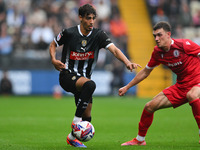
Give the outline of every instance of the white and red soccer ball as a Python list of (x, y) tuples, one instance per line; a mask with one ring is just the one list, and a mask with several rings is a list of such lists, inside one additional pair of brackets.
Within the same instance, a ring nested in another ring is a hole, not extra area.
[(76, 137), (78, 140), (85, 142), (91, 140), (93, 138), (95, 131), (94, 127), (93, 126), (90, 122), (86, 121), (80, 121), (82, 122), (78, 122), (73, 129), (73, 133)]

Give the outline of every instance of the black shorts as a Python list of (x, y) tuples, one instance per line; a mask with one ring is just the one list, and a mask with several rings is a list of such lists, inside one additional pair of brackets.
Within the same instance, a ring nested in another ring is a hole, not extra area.
[[(83, 76), (80, 76), (73, 72), (69, 72), (68, 70), (64, 70), (60, 72), (59, 77), (59, 81), (61, 86), (65, 91), (70, 92), (74, 94), (75, 100), (76, 106), (77, 104), (80, 96), (80, 92), (76, 89), (76, 83), (79, 78)], [(89, 103), (92, 103), (93, 99), (92, 97), (89, 101)]]
[(76, 88), (76, 84), (77, 80), (82, 76), (79, 76), (75, 73), (72, 72), (71, 74), (68, 70), (63, 70), (62, 72), (61, 70), (59, 77), (59, 81), (61, 86), (65, 91), (70, 92), (74, 94), (78, 93), (77, 89)]

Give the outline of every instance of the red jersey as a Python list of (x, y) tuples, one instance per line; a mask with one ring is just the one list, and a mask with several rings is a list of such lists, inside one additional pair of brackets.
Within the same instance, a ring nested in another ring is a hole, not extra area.
[(200, 83), (200, 57), (199, 59), (200, 51), (200, 46), (188, 39), (172, 39), (172, 44), (171, 42), (170, 50), (166, 52), (156, 46), (154, 48), (151, 58), (146, 67), (150, 69), (152, 69), (157, 66), (157, 65), (162, 64), (166, 66), (174, 72), (177, 76), (177, 83), (183, 85), (184, 83), (188, 84), (188, 83), (192, 84), (196, 84)]

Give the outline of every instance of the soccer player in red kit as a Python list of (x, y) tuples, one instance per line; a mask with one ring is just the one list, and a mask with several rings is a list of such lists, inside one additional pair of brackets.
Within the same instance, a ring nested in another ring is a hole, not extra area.
[[(131, 145), (146, 145), (145, 138), (148, 129), (152, 123), (154, 114), (154, 112), (160, 109), (172, 107), (176, 108), (188, 102), (192, 109), (193, 114), (199, 128), (200, 129), (200, 59), (200, 46), (188, 39), (175, 39), (171, 38), (171, 27), (169, 23), (161, 21), (157, 23), (153, 28), (153, 35), (155, 39), (157, 46), (155, 46), (150, 60), (144, 69), (143, 69), (125, 86), (119, 89), (119, 95), (122, 96), (126, 93), (129, 88), (139, 83), (147, 77), (148, 77), (153, 69), (160, 64), (162, 64), (166, 66), (174, 72), (177, 76), (177, 80), (176, 84), (169, 87), (165, 89), (157, 95), (150, 101), (146, 104), (143, 110), (139, 124), (139, 129), (137, 137), (129, 141), (122, 144), (122, 146)], [(199, 129), (199, 135), (200, 131)]]

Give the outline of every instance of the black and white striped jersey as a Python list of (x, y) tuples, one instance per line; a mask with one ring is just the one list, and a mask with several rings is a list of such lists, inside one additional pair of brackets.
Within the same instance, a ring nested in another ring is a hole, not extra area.
[(78, 74), (76, 75), (86, 76), (84, 77), (90, 78), (93, 70), (94, 70), (98, 57), (99, 51), (102, 47), (107, 49), (112, 43), (110, 39), (105, 32), (100, 29), (95, 28), (86, 36), (83, 35), (80, 30), (80, 25), (78, 25), (67, 29), (63, 29), (63, 31), (58, 34), (54, 39), (57, 45), (57, 47), (63, 45), (62, 56), (61, 62), (62, 61), (65, 65), (66, 63), (66, 70), (67, 68), (70, 72), (74, 72)]

